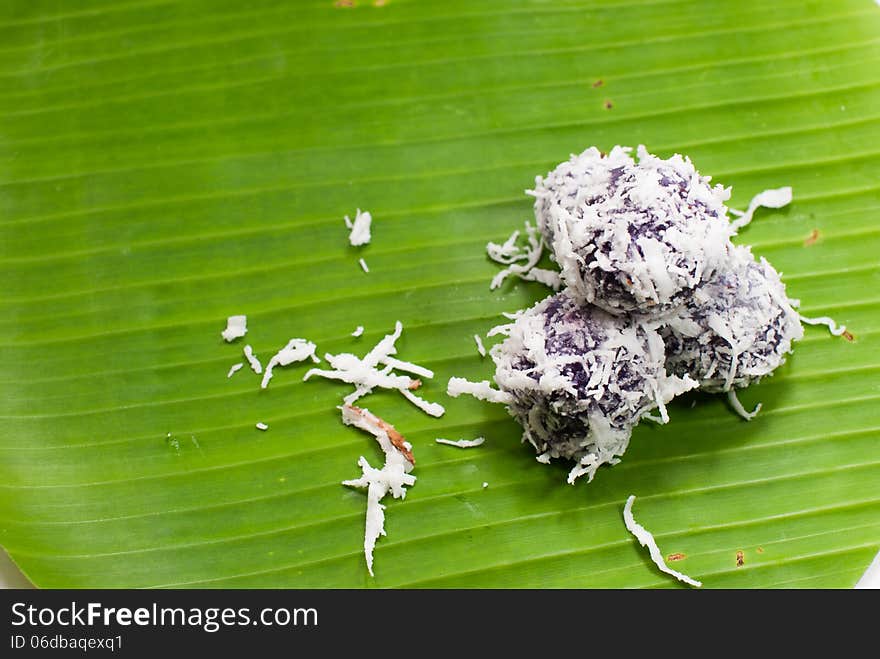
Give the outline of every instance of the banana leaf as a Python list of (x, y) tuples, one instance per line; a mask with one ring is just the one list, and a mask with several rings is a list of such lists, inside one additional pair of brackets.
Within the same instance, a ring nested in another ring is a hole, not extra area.
[[(0, 16), (0, 542), (31, 581), (39, 587), (676, 587), (624, 528), (620, 512), (628, 495), (636, 494), (635, 514), (681, 570), (715, 588), (851, 587), (880, 547), (880, 228), (880, 7), (870, 0), (747, 2), (656, 0), (296, 0), (133, 0), (129, 2), (7, 0)], [(850, 328), (852, 342), (811, 326), (782, 369), (739, 395), (745, 406), (764, 405), (753, 422), (739, 419), (718, 396), (687, 395), (671, 404), (669, 425), (640, 424), (620, 465), (602, 468), (592, 483), (565, 484), (566, 464), (540, 465), (501, 406), (444, 394), (448, 377), (491, 378), (492, 363), (478, 356), (473, 337), (548, 294), (541, 284), (510, 280), (493, 292), (488, 283), (499, 268), (484, 255), (487, 241), (501, 241), (533, 215), (526, 187), (572, 152), (642, 143), (657, 155), (688, 154), (700, 171), (733, 188), (732, 208), (741, 208), (762, 189), (791, 185), (795, 201), (783, 210), (763, 210), (737, 239), (774, 264), (805, 315), (827, 315)], [(415, 448), (417, 482), (404, 500), (387, 500), (386, 534), (375, 546), (375, 578), (366, 571), (363, 548), (365, 495), (340, 483), (359, 475), (358, 456), (381, 464), (381, 451), (369, 435), (341, 423), (337, 406), (352, 387), (328, 380), (301, 381), (307, 365), (280, 367), (266, 391), (247, 368), (227, 379), (246, 341), (264, 362), (294, 336), (310, 339), (323, 353), (364, 353), (399, 321), (404, 325), (398, 356), (436, 371), (418, 392), (448, 409), (440, 419), (424, 415), (395, 392), (378, 392), (360, 401), (403, 433)], [(343, 219), (360, 208), (373, 213), (372, 243), (352, 248)], [(228, 315), (248, 314), (248, 335), (233, 344), (220, 339)], [(480, 448), (458, 450), (433, 440), (487, 437)]]

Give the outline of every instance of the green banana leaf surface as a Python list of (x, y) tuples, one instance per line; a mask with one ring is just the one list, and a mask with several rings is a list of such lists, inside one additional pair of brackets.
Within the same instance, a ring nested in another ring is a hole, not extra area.
[[(0, 544), (39, 587), (681, 587), (658, 570), (622, 523), (622, 504), (634, 493), (636, 519), (652, 532), (671, 565), (712, 587), (852, 587), (880, 547), (880, 8), (871, 0), (745, 2), (653, 0), (304, 0), (292, 2), (212, 0), (8, 0), (0, 12)], [(487, 241), (502, 241), (534, 214), (525, 188), (573, 152), (644, 143), (656, 155), (688, 154), (701, 172), (734, 189), (730, 207), (743, 209), (760, 190), (791, 185), (795, 200), (783, 210), (761, 210), (736, 239), (775, 265), (805, 316), (831, 316), (850, 330), (852, 342), (812, 326), (776, 375), (740, 393), (744, 406), (764, 405), (756, 419), (744, 422), (718, 396), (686, 395), (672, 402), (669, 425), (640, 424), (620, 465), (600, 469), (593, 483), (566, 484), (568, 464), (541, 465), (502, 406), (445, 395), (448, 378), (491, 379), (492, 361), (479, 356), (473, 339), (549, 293), (541, 284), (512, 279), (490, 292), (497, 267), (485, 255)], [(358, 456), (381, 465), (381, 451), (370, 435), (341, 423), (338, 407), (350, 384), (302, 377), (311, 364), (280, 366), (267, 390), (247, 367), (227, 379), (246, 342), (264, 363), (293, 337), (309, 338), (323, 353), (365, 353), (401, 320), (398, 357), (434, 370), (418, 394), (447, 408), (441, 419), (425, 415), (395, 392), (379, 391), (359, 401), (398, 429), (414, 445), (416, 482), (404, 500), (386, 499), (386, 532), (375, 548), (375, 577), (368, 575), (363, 550), (366, 496), (340, 482), (360, 475)], [(372, 243), (352, 248), (343, 218), (359, 208), (373, 213)], [(219, 334), (234, 313), (248, 316), (247, 337), (227, 344)], [(434, 442), (479, 436), (486, 444), (466, 451)]]

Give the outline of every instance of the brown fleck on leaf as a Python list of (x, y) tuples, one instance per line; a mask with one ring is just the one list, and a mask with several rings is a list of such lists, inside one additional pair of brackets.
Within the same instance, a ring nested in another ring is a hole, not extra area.
[(373, 5), (375, 7), (382, 7), (388, 4), (388, 0), (374, 0)]
[(379, 417), (364, 409), (351, 405), (350, 409), (357, 414), (363, 417), (374, 424), (386, 433), (391, 442), (404, 456), (411, 464), (415, 465), (415, 460), (411, 451), (406, 445), (405, 437), (400, 433), (390, 424)]
[(335, 0), (334, 6), (338, 8), (352, 8), (356, 5), (354, 0)]
[(744, 564), (744, 553), (741, 549), (736, 552), (736, 566), (741, 568)]
[(758, 552), (756, 553), (763, 554), (764, 552), (764, 551), (762, 547), (757, 547), (756, 551)]
[(804, 240), (803, 245), (806, 247), (810, 246), (816, 243), (820, 236), (820, 233), (818, 229), (813, 229), (807, 238)]
[(414, 390), (417, 389), (422, 385), (422, 381), (419, 379), (415, 379), (406, 387), (410, 390)]
[(612, 102), (611, 101), (606, 99), (603, 104), (604, 108), (608, 110), (610, 110), (613, 106)]
[(852, 334), (847, 330), (845, 330), (842, 335), (844, 339), (850, 342), (853, 342), (855, 338), (853, 334)]
[(601, 79), (597, 79), (592, 85), (593, 88), (598, 88), (604, 85), (604, 81)]
[(676, 561), (678, 561), (683, 559), (687, 556), (683, 553), (674, 553), (667, 556), (667, 561), (671, 562)]

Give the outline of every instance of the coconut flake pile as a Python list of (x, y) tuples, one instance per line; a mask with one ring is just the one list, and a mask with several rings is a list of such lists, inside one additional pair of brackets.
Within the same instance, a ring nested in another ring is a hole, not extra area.
[(629, 495), (623, 511), (623, 517), (626, 527), (636, 538), (643, 547), (648, 547), (651, 559), (661, 571), (672, 576), (681, 581), (695, 587), (701, 587), (703, 584), (682, 573), (672, 569), (667, 566), (652, 534), (639, 524), (635, 520), (632, 513), (632, 506), (635, 499), (635, 495)]
[[(367, 504), (364, 541), (364, 551), (368, 571), (373, 577), (373, 553), (378, 537), (386, 535), (384, 525), (386, 508), (380, 501), (390, 492), (394, 498), (404, 499), (406, 494), (406, 487), (414, 485), (416, 477), (411, 474), (414, 464), (405, 454), (392, 442), (387, 425), (367, 410), (344, 404), (341, 408), (343, 422), (348, 425), (353, 425), (373, 435), (384, 452), (385, 462), (381, 468), (372, 467), (364, 456), (359, 457), (358, 464), (363, 472), (360, 478), (343, 481), (344, 486), (367, 489)], [(405, 450), (410, 451), (409, 443), (404, 443)]]
[(347, 227), (350, 230), (349, 241), (352, 246), (361, 246), (369, 243), (371, 239), (371, 222), (372, 220), (370, 212), (362, 212), (358, 209), (353, 223), (347, 214), (344, 219)]
[[(355, 390), (343, 398), (345, 404), (350, 405), (376, 388), (384, 388), (398, 391), (418, 408), (431, 416), (440, 417), (446, 412), (443, 406), (437, 403), (431, 403), (414, 394), (413, 390), (421, 387), (421, 380), (412, 377), (406, 373), (417, 375), (429, 379), (435, 374), (429, 369), (391, 357), (397, 352), (395, 344), (402, 332), (403, 326), (398, 320), (393, 333), (387, 335), (362, 358), (350, 353), (326, 354), (325, 359), (333, 369), (310, 369), (302, 379), (307, 380), (314, 376), (338, 380), (355, 385)], [(395, 369), (404, 373), (395, 373)]]
[[(425, 401), (411, 391), (421, 386), (421, 380), (411, 377), (433, 378), (434, 374), (431, 370), (416, 364), (395, 358), (396, 350), (395, 344), (402, 332), (402, 324), (398, 321), (393, 332), (382, 339), (362, 359), (350, 353), (327, 354), (326, 358), (332, 369), (310, 369), (303, 379), (308, 380), (312, 375), (341, 380), (355, 385), (355, 390), (345, 398), (345, 403), (340, 407), (343, 424), (355, 426), (373, 435), (386, 455), (382, 468), (374, 468), (363, 455), (357, 460), (362, 472), (360, 478), (343, 481), (342, 485), (367, 489), (367, 504), (364, 540), (364, 550), (368, 572), (373, 576), (373, 552), (378, 538), (384, 534), (385, 507), (380, 501), (390, 492), (394, 498), (405, 498), (406, 487), (414, 485), (416, 478), (411, 473), (415, 463), (412, 447), (394, 427), (364, 408), (355, 407), (352, 402), (368, 394), (376, 387), (397, 390), (420, 409), (433, 416), (441, 416), (445, 411), (441, 405)], [(261, 388), (265, 389), (272, 378), (274, 368), (310, 359), (319, 364), (315, 343), (302, 338), (293, 338), (271, 358), (264, 369), (250, 345), (244, 345), (244, 355), (254, 372), (263, 374)], [(229, 318), (229, 341), (244, 335), (244, 316)], [(243, 367), (243, 363), (235, 363), (226, 376), (231, 376)], [(254, 425), (259, 431), (268, 431), (269, 425), (261, 421)], [(351, 336), (358, 337), (363, 334), (363, 326), (358, 326)], [(468, 444), (475, 446), (483, 442), (481, 437)]]

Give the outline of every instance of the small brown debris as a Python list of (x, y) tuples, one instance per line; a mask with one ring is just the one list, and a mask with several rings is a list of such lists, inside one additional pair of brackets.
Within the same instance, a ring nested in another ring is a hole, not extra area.
[(607, 110), (609, 110), (613, 108), (613, 103), (609, 100), (606, 99), (603, 104), (604, 108)]
[(391, 442), (404, 456), (411, 464), (415, 465), (415, 460), (413, 455), (403, 435), (398, 432), (393, 426), (377, 416), (368, 411), (350, 404), (350, 409), (356, 414), (386, 433)]
[(736, 566), (741, 568), (744, 564), (744, 553), (741, 549), (736, 552)]
[(415, 390), (422, 386), (422, 381), (419, 379), (415, 379), (411, 381), (412, 382), (408, 385), (407, 389), (411, 390)]
[(670, 562), (682, 560), (687, 556), (683, 553), (674, 553), (667, 556), (667, 561)]
[(335, 0), (334, 6), (338, 8), (353, 8), (356, 4), (354, 0)]
[(597, 79), (592, 85), (593, 88), (598, 88), (603, 86), (605, 82), (601, 79)]
[(764, 552), (764, 551), (762, 547), (757, 547), (756, 551), (758, 552), (756, 553), (763, 554)]
[(388, 0), (374, 0), (373, 5), (375, 7), (382, 7), (388, 4)]
[(855, 338), (853, 334), (852, 334), (847, 330), (845, 330), (842, 334), (843, 338), (849, 342), (853, 342)]
[(807, 238), (804, 240), (803, 245), (806, 247), (810, 246), (816, 243), (820, 236), (820, 233), (818, 229), (813, 229)]

